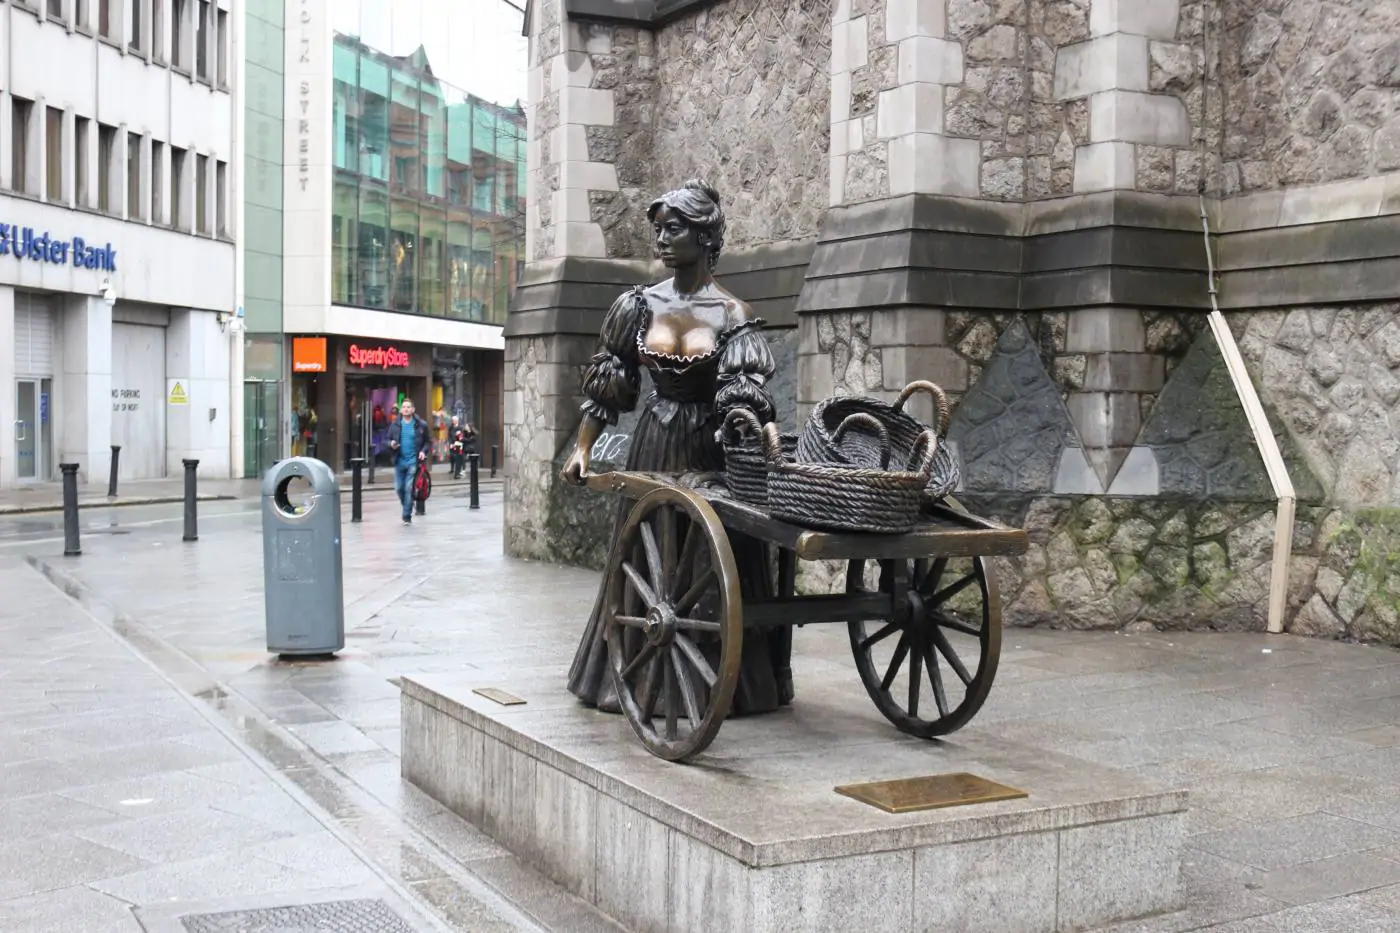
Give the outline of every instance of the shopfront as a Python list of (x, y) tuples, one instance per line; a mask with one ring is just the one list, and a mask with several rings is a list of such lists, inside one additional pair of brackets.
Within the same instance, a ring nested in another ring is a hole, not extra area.
[(392, 465), (392, 453), (387, 446), (387, 432), (406, 398), (413, 401), (419, 416), (428, 423), (434, 441), (433, 456), (439, 463), (448, 460), (448, 431), (453, 416), (476, 427), (484, 456), (492, 444), (499, 444), (501, 352), (361, 338), (316, 335), (290, 337), (291, 384), (288, 449), (292, 455), (318, 457), (337, 470), (347, 470), (352, 458), (372, 459), (379, 468)]
[(290, 450), (292, 455), (318, 457), (337, 470), (346, 469), (353, 458), (373, 459), (378, 466), (391, 465), (386, 433), (405, 398), (412, 399), (422, 416), (429, 417), (425, 407), (432, 370), (432, 347), (425, 345), (346, 337), (300, 336), (291, 338)]

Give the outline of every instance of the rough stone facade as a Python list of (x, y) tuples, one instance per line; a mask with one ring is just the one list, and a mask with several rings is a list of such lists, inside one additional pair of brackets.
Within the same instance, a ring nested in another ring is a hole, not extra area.
[(1316, 2), (1312, 0), (1240, 0), (1225, 5), (1222, 70), (1229, 96), (1224, 139), (1225, 189), (1228, 194), (1357, 178), (1400, 169), (1400, 13), (1392, 2)]
[[(539, 62), (564, 55), (540, 80), (532, 116), (544, 157), (533, 177), (548, 193), (533, 224), (540, 277), (560, 257), (645, 260), (651, 247), (640, 209), (662, 187), (690, 174), (706, 174), (726, 195), (739, 262), (734, 287), (783, 326), (771, 338), (795, 377), (780, 417), (786, 430), (832, 393), (893, 398), (913, 378), (943, 385), (956, 405), (947, 437), (963, 469), (958, 499), (970, 509), (1028, 529), (1027, 555), (998, 561), (1008, 624), (1095, 627), (1260, 629), (1268, 616), (1274, 559), (1276, 493), (1208, 315), (1213, 285), (1298, 497), (1283, 621), (1296, 633), (1400, 642), (1400, 418), (1400, 171), (1400, 101), (1400, 48), (1394, 4), (1362, 0), (773, 0), (716, 0), (663, 26), (552, 20), (542, 0), (531, 16)], [(595, 291), (586, 299), (524, 300), (509, 351), (514, 371), (511, 492), (522, 520), (510, 530), (512, 552), (598, 565), (609, 506), (549, 484), (577, 420), (568, 384), (594, 340), (574, 309), (607, 304)], [(802, 589), (827, 593), (844, 585), (844, 567), (805, 566)], [(626, 449), (626, 421), (600, 442), (599, 463), (615, 463)], [(1200, 214), (1203, 193), (1217, 280), (1208, 280)], [(531, 314), (572, 321), (557, 341)], [(916, 394), (911, 410), (929, 419), (932, 405)], [(597, 271), (570, 280), (582, 295)]]
[[(728, 249), (814, 237), (827, 201), (831, 29), (829, 0), (733, 0), (714, 6), (663, 29), (656, 35), (655, 141), (644, 163), (651, 169), (650, 197), (688, 177), (704, 176), (722, 192), (731, 229), (727, 243)], [(786, 183), (773, 183), (780, 172)]]

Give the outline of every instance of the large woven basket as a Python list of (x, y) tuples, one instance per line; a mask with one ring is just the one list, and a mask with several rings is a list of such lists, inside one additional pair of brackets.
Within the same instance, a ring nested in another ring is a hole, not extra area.
[[(929, 428), (903, 410), (912, 394), (922, 391), (933, 396), (936, 409), (936, 423), (932, 427), (938, 439), (946, 436), (950, 419), (950, 409), (946, 394), (936, 384), (921, 380), (909, 383), (892, 405), (870, 397), (846, 396), (828, 398), (816, 406), (798, 438), (797, 458), (805, 462), (875, 468), (883, 454), (874, 438), (864, 434), (852, 436), (843, 445), (834, 442), (834, 431), (851, 414), (867, 414), (879, 420), (888, 432), (891, 451), (889, 461), (912, 470), (916, 462), (916, 449), (920, 436)], [(927, 498), (940, 499), (955, 489), (960, 479), (958, 464), (947, 445), (938, 444), (925, 493)]]
[[(768, 459), (764, 448), (763, 427), (758, 418), (750, 409), (736, 408), (729, 412), (721, 426), (719, 433), (725, 461), (725, 481), (731, 497), (762, 508), (767, 505), (768, 472)], [(795, 454), (797, 435), (779, 435), (785, 459), (791, 460)]]
[(784, 459), (776, 426), (769, 424), (763, 430), (770, 471), (767, 502), (771, 517), (811, 528), (853, 532), (904, 533), (916, 525), (937, 446), (936, 433), (927, 429), (916, 444), (920, 457), (914, 470), (888, 471), (892, 449), (888, 430), (876, 417), (861, 412), (849, 415), (831, 435), (838, 450), (856, 426), (866, 429), (882, 450), (877, 468), (800, 461), (789, 462)]

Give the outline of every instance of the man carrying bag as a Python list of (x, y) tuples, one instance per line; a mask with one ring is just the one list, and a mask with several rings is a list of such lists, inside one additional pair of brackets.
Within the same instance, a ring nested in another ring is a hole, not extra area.
[(399, 409), (399, 417), (395, 419), (388, 429), (388, 443), (390, 450), (394, 452), (395, 490), (403, 507), (402, 522), (406, 525), (411, 524), (414, 506), (417, 472), (419, 468), (427, 466), (431, 440), (430, 432), (427, 423), (416, 415), (412, 400), (405, 399)]

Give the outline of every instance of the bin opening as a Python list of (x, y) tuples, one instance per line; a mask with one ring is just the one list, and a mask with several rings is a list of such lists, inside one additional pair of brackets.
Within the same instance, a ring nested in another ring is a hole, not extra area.
[(278, 510), (288, 516), (298, 516), (306, 514), (311, 508), (315, 498), (309, 477), (294, 474), (282, 480), (275, 489), (274, 502)]

